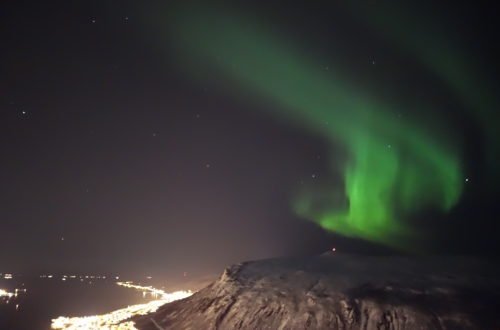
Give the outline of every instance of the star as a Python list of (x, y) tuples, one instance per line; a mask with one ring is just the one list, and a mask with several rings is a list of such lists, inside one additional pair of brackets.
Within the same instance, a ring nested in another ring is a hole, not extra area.
[(26, 115), (27, 113), (27, 112), (23, 110), (21, 113), (23, 114), (21, 115)]
[(469, 178), (465, 178), (465, 182), (469, 182)]
[(311, 176), (313, 179), (316, 178), (316, 174), (312, 174)]
[(95, 18), (91, 18), (91, 23), (96, 23), (96, 19)]

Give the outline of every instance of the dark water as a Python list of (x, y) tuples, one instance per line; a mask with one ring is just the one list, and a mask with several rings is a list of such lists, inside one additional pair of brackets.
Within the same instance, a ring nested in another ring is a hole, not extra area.
[[(17, 288), (26, 288), (27, 292), (19, 294), (17, 298), (10, 298), (8, 304), (6, 299), (0, 298), (0, 330), (39, 330), (50, 329), (51, 319), (61, 316), (80, 316), (102, 314), (130, 305), (147, 302), (153, 299), (149, 295), (145, 297), (142, 292), (118, 286), (115, 279), (85, 280), (83, 282), (78, 279), (68, 279), (62, 282), (61, 277), (49, 279), (17, 277), (11, 280), (0, 279), (0, 288), (12, 292)], [(150, 283), (141, 283), (147, 285)]]

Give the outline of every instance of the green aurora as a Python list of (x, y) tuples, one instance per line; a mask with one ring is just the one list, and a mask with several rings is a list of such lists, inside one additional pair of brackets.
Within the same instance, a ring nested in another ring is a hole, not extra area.
[[(327, 187), (300, 187), (292, 202), (293, 208), (299, 216), (315, 222), (325, 229), (345, 236), (359, 238), (401, 249), (409, 249), (413, 238), (419, 234), (405, 219), (421, 209), (431, 208), (447, 212), (456, 204), (461, 196), (464, 177), (462, 171), (460, 150), (449, 136), (446, 125), (439, 122), (431, 129), (411, 116), (400, 116), (401, 105), (374, 97), (371, 91), (361, 89), (350, 82), (344, 68), (331, 65), (328, 72), (319, 69), (320, 65), (316, 59), (293, 47), (292, 43), (266, 29), (262, 23), (248, 17), (208, 10), (200, 11), (186, 11), (176, 12), (176, 19), (170, 21), (170, 28), (181, 52), (180, 59), (196, 78), (205, 79), (211, 69), (221, 73), (237, 86), (264, 102), (271, 102), (272, 115), (327, 141), (332, 147), (330, 157), (332, 177), (340, 176), (343, 180)], [(341, 157), (332, 150), (344, 149), (347, 157)]]
[[(439, 24), (439, 20), (432, 8), (428, 8), (425, 12), (408, 3), (402, 3), (391, 1), (379, 1), (372, 3), (351, 1), (346, 3), (350, 8), (354, 17), (359, 17), (362, 22), (369, 25), (371, 29), (375, 29), (381, 37), (394, 42), (410, 56), (414, 57), (438, 77), (445, 85), (451, 91), (459, 98), (484, 129), (483, 138), (487, 145), (487, 159), (489, 174), (492, 179), (499, 179), (496, 169), (498, 158), (500, 154), (500, 133), (497, 127), (499, 102), (496, 93), (495, 83), (493, 83), (483, 74), (484, 70), (480, 67), (474, 59), (482, 57), (460, 44), (461, 36), (458, 31), (443, 28), (443, 24)], [(425, 21), (416, 17), (426, 17)], [(491, 180), (495, 185), (498, 181)]]

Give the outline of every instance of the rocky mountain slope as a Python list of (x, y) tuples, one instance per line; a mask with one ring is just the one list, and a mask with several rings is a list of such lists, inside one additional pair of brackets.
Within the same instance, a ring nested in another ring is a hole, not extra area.
[(500, 272), (497, 266), (486, 261), (462, 257), (437, 257), (433, 258), (401, 257), (373, 257), (333, 254), (301, 259), (274, 259), (242, 263), (227, 268), (219, 279), (189, 298), (165, 305), (155, 313), (135, 320), (137, 328), (145, 330), (172, 329), (388, 329), (394, 330), (405, 329), (500, 329), (500, 286)]

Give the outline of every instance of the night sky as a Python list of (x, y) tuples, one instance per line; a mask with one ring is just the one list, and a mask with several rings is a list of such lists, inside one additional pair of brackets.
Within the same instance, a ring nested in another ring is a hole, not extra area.
[(184, 1), (63, 1), (39, 2), (5, 1), (0, 5), (1, 66), (0, 95), (0, 271), (79, 270), (145, 272), (201, 272), (244, 260), (278, 256), (318, 254), (331, 248), (352, 253), (463, 253), (493, 255), (499, 252), (497, 211), (499, 138), (498, 22), (499, 11), (484, 1), (460, 5), (455, 2), (415, 1), (395, 4), (389, 1), (238, 1), (208, 5)]

